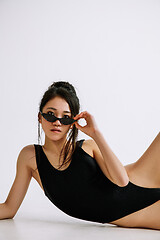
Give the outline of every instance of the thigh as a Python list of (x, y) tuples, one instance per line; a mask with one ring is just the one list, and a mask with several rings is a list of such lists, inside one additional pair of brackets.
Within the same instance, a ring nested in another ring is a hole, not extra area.
[(157, 202), (145, 208), (133, 213), (126, 216), (110, 223), (111, 224), (117, 225), (123, 227), (129, 227), (144, 228), (159, 229), (160, 231), (160, 201), (157, 201)]
[[(160, 187), (160, 133), (159, 133), (141, 157), (140, 159), (139, 159), (134, 163), (129, 164), (125, 166), (125, 168), (128, 174), (130, 181), (137, 185), (144, 187), (155, 188)], [(114, 224), (119, 226), (128, 227), (138, 227), (147, 228), (160, 229), (160, 201), (157, 201), (157, 202), (145, 208), (135, 212), (115, 221), (109, 223)]]
[(125, 167), (129, 177), (130, 181), (140, 186), (147, 187), (160, 187), (160, 133), (158, 133), (158, 134), (147, 149), (139, 159), (134, 163), (126, 165)]

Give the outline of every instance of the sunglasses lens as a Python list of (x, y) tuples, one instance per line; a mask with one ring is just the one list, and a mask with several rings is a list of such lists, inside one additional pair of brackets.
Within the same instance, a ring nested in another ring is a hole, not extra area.
[(75, 120), (70, 118), (66, 118), (66, 120), (64, 117), (62, 120), (61, 118), (61, 123), (65, 125), (69, 125), (73, 123), (74, 121), (75, 123)]
[(42, 113), (44, 114), (42, 114), (45, 119), (50, 122), (52, 122), (56, 121), (56, 117), (54, 115), (48, 114)]

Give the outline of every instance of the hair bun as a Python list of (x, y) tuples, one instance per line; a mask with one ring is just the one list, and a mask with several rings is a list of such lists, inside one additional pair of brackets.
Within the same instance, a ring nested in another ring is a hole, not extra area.
[(55, 88), (53, 87), (58, 88), (64, 88), (68, 91), (72, 92), (72, 93), (76, 94), (74, 87), (72, 86), (73, 85), (68, 82), (64, 81), (59, 81), (57, 82), (53, 82), (53, 84), (50, 84), (52, 85), (48, 88), (50, 89), (51, 88)]

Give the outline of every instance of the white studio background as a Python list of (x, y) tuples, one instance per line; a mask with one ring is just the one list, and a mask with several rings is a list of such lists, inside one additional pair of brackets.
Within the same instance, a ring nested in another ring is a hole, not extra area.
[[(30, 0), (26, 1), (18, 0), (0, 0), (0, 62), (1, 66), (0, 77), (0, 92), (1, 114), (0, 121), (1, 143), (0, 178), (0, 202), (5, 201), (14, 179), (16, 171), (16, 160), (21, 149), (26, 145), (37, 143), (38, 137), (38, 129), (37, 118), (39, 102), (44, 92), (53, 81), (63, 80), (68, 81), (74, 85), (81, 102), (81, 111), (87, 110), (94, 115), (97, 123), (111, 148), (124, 165), (137, 160), (148, 147), (159, 132), (160, 122), (160, 69), (160, 1), (156, 0), (77, 0)], [(34, 179), (32, 179), (26, 196), (16, 216), (27, 214), (41, 215), (62, 216), (69, 218), (59, 210), (44, 196), (42, 191)], [(89, 137), (84, 134), (79, 133), (79, 139)]]

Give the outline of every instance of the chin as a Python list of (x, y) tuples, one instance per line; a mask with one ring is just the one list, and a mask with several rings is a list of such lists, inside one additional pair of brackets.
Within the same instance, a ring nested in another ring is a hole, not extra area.
[(67, 137), (65, 135), (57, 136), (52, 136), (54, 135), (48, 137), (48, 138), (53, 141), (56, 141), (61, 140)]

